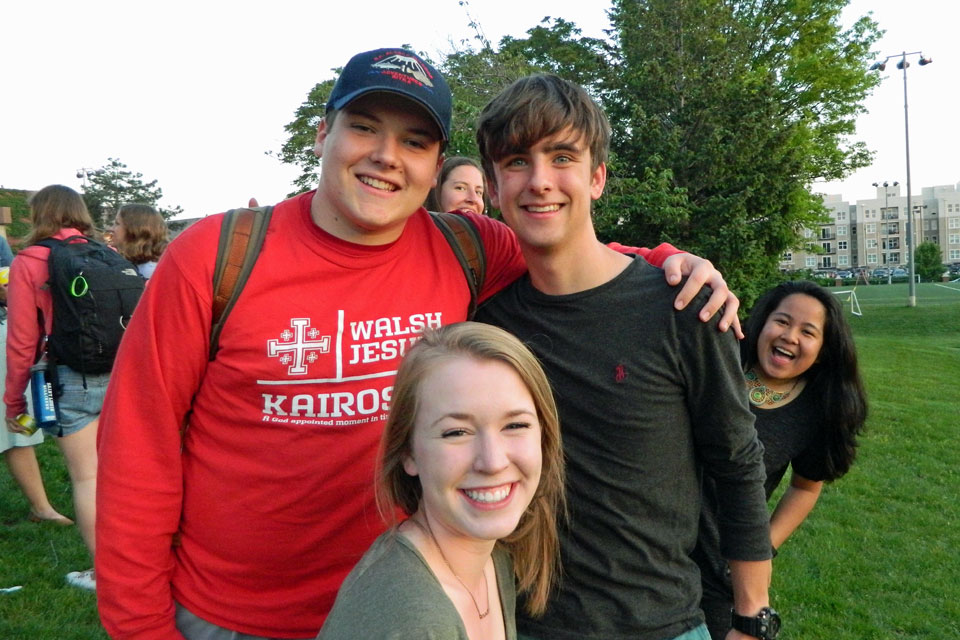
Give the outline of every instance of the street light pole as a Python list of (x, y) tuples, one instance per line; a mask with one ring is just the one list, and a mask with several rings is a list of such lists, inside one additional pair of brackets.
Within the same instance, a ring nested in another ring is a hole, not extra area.
[(915, 258), (914, 217), (912, 202), (909, 145), (909, 127), (907, 89), (907, 70), (909, 66), (907, 55), (920, 55), (919, 64), (923, 66), (932, 63), (932, 58), (924, 57), (920, 51), (914, 52), (904, 52), (888, 56), (881, 62), (876, 63), (869, 69), (884, 71), (886, 66), (886, 62), (893, 58), (900, 57), (897, 68), (903, 70), (904, 102), (906, 173), (907, 193), (907, 242), (909, 258), (909, 275), (908, 306), (916, 307), (916, 281)]
[(81, 168), (77, 170), (76, 176), (78, 179), (82, 179), (82, 185), (85, 191), (86, 190), (87, 184), (87, 180), (89, 176), (94, 170), (89, 168)]

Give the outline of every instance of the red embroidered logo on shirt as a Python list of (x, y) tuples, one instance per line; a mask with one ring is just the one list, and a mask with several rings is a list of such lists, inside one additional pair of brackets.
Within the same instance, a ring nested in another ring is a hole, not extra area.
[(618, 383), (622, 383), (625, 379), (627, 375), (624, 365), (620, 364), (615, 367), (615, 381)]

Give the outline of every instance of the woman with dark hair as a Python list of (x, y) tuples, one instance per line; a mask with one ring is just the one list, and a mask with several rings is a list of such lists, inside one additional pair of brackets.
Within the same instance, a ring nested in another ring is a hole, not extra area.
[(446, 158), (442, 166), (437, 183), (428, 196), (424, 206), (430, 211), (440, 212), (463, 211), (471, 211), (479, 215), (484, 213), (486, 208), (484, 176), (479, 163), (471, 158), (460, 156)]
[[(52, 333), (53, 303), (49, 285), (49, 248), (36, 244), (46, 238), (65, 239), (76, 236), (94, 234), (94, 224), (80, 195), (65, 185), (50, 185), (35, 193), (29, 200), (32, 217), (32, 229), (25, 241), (25, 246), (14, 259), (9, 273), (8, 334), (6, 348), (7, 370), (4, 398), (8, 431), (24, 434), (24, 428), (16, 419), (19, 414), (27, 413), (27, 403), (24, 395), (30, 378), (30, 368), (44, 351), (44, 338)], [(57, 375), (61, 390), (59, 401), (60, 420), (56, 429), (45, 430), (48, 436), (54, 437), (64, 457), (71, 481), (76, 522), (92, 559), (95, 548), (94, 531), (97, 460), (96, 441), (99, 418), (109, 374), (80, 373), (64, 365), (57, 365)], [(67, 583), (93, 591), (96, 585), (93, 569), (67, 573)]]
[(148, 280), (151, 276), (161, 255), (168, 243), (168, 231), (165, 220), (157, 210), (147, 204), (123, 204), (117, 214), (113, 230), (113, 243), (116, 249), (128, 260), (135, 265), (142, 276)]
[[(526, 608), (533, 614), (542, 613), (555, 577), (558, 558), (557, 516), (564, 512), (563, 463), (558, 419), (552, 393), (537, 359), (513, 335), (490, 325), (466, 322), (427, 332), (405, 357), (397, 374), (389, 418), (382, 436), (377, 478), (378, 505), (394, 526), (377, 539), (341, 586), (336, 602), (318, 637), (325, 640), (364, 638), (479, 640), (515, 639), (515, 584), (526, 597)], [(396, 525), (398, 509), (410, 517)]]
[[(768, 500), (790, 467), (790, 483), (771, 516), (771, 541), (775, 553), (814, 508), (824, 483), (846, 475), (855, 459), (858, 435), (862, 432), (867, 414), (867, 401), (858, 367), (854, 342), (839, 301), (825, 289), (809, 281), (790, 281), (768, 290), (753, 307), (745, 326), (746, 338), (740, 346), (746, 384), (759, 438), (765, 447), (766, 493)], [(732, 592), (727, 567), (719, 548), (715, 485), (705, 478), (700, 533), (695, 557), (701, 569), (703, 588), (702, 605), (713, 640), (723, 640), (731, 627)]]

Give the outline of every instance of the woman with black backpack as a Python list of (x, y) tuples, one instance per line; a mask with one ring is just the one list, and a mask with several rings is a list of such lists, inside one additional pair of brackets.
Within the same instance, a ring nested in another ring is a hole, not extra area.
[[(4, 398), (7, 426), (10, 431), (22, 433), (27, 430), (17, 418), (29, 412), (25, 396), (35, 363), (46, 362), (48, 338), (54, 331), (54, 297), (51, 292), (50, 248), (37, 244), (49, 238), (61, 240), (78, 236), (91, 236), (94, 232), (94, 224), (80, 195), (66, 186), (50, 185), (30, 197), (33, 228), (11, 266), (8, 297), (7, 377)], [(71, 481), (76, 521), (92, 558), (95, 550), (94, 529), (97, 462), (96, 442), (98, 419), (110, 373), (78, 372), (65, 364), (53, 366), (59, 388), (57, 420), (41, 424), (48, 436), (54, 437), (64, 457)], [(96, 583), (93, 569), (67, 573), (68, 584), (95, 591)], [(74, 294), (83, 293), (83, 283), (76, 283)]]

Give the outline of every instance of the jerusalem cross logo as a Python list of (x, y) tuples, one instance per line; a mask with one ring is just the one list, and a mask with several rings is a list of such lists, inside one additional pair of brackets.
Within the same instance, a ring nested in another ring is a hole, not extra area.
[(279, 357), (282, 364), (288, 365), (288, 375), (305, 375), (308, 371), (307, 364), (311, 364), (319, 358), (318, 353), (330, 353), (330, 336), (319, 336), (320, 332), (317, 328), (309, 327), (311, 321), (306, 318), (295, 318), (290, 320), (293, 331), (286, 329), (280, 334), (280, 340), (271, 339), (267, 341), (268, 357)]

